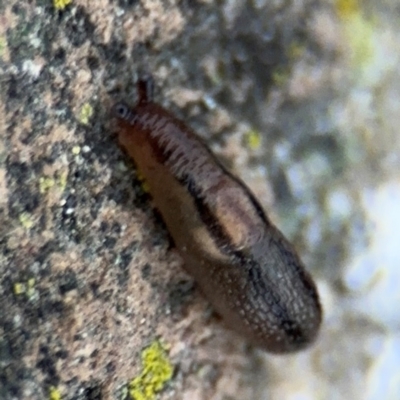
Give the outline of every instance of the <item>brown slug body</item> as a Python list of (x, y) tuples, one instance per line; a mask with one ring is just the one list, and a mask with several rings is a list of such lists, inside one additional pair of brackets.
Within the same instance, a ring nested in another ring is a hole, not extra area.
[(150, 192), (185, 263), (185, 268), (196, 280), (205, 294), (230, 328), (243, 335), (255, 345), (274, 353), (292, 352), (304, 348), (315, 339), (321, 322), (322, 312), (315, 284), (305, 269), (293, 247), (267, 217), (259, 204), (245, 184), (225, 170), (209, 150), (191, 129), (151, 99), (151, 80), (138, 82), (139, 100), (133, 109), (122, 103), (114, 105), (119, 124), (119, 141), (136, 163), (150, 187)]

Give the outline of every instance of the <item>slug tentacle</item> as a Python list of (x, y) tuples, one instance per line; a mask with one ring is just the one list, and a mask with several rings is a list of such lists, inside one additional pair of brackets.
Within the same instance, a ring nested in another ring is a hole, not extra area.
[(139, 99), (138, 98), (138, 103), (144, 104), (153, 101), (154, 87), (154, 82), (152, 78), (148, 76), (139, 80), (137, 84), (138, 95)]
[(123, 103), (117, 104), (114, 109), (119, 122), (119, 142), (134, 160), (149, 185), (151, 194), (178, 249), (183, 257), (187, 271), (197, 280), (201, 289), (231, 329), (243, 335), (254, 344), (268, 351), (279, 353), (298, 351), (313, 342), (318, 333), (322, 317), (322, 311), (316, 287), (292, 245), (272, 223), (255, 197), (243, 182), (225, 169), (196, 134), (182, 122), (152, 100), (153, 85), (152, 80), (139, 80), (137, 87), (139, 99), (135, 107), (131, 109)]

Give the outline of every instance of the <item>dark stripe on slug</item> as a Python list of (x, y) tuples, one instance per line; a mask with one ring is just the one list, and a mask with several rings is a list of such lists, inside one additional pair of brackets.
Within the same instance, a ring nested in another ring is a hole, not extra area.
[(198, 214), (209, 234), (213, 239), (219, 249), (225, 254), (232, 257), (235, 253), (235, 249), (229, 236), (225, 231), (224, 227), (220, 224), (218, 220), (212, 212), (201, 194), (201, 190), (196, 186), (195, 181), (186, 174), (179, 181), (182, 185), (186, 187), (194, 202)]

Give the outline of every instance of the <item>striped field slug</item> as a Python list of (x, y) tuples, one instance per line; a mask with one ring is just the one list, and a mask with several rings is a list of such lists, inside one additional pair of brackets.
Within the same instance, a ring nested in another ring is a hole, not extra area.
[(152, 82), (148, 79), (138, 81), (139, 98), (135, 107), (131, 108), (122, 102), (114, 105), (114, 112), (118, 120), (120, 144), (134, 160), (149, 186), (149, 190), (184, 261), (186, 270), (194, 277), (213, 306), (230, 328), (241, 334), (256, 346), (275, 353), (293, 352), (304, 348), (315, 339), (321, 322), (322, 312), (315, 284), (303, 265), (293, 247), (278, 229), (270, 222), (259, 203), (243, 182), (228, 172), (193, 131), (169, 112), (152, 101)]

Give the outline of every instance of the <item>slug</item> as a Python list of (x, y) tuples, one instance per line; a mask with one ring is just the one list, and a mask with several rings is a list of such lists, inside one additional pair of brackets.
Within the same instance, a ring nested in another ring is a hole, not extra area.
[(137, 84), (138, 100), (133, 109), (124, 103), (114, 105), (114, 113), (118, 121), (118, 139), (120, 144), (133, 159), (147, 182), (156, 206), (160, 212), (189, 273), (194, 277), (201, 289), (228, 327), (247, 338), (254, 345), (272, 353), (287, 353), (301, 350), (315, 340), (323, 316), (316, 287), (311, 277), (304, 267), (294, 248), (278, 229), (273, 225), (252, 193), (244, 183), (225, 169), (198, 136), (183, 122), (152, 100), (152, 79), (141, 79)]

